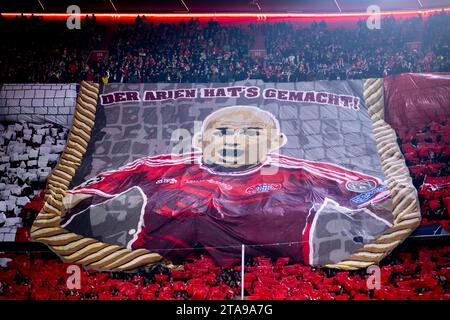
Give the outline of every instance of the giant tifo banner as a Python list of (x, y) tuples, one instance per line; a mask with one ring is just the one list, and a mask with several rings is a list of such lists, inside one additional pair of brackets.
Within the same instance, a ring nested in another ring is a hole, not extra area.
[(49, 180), (45, 204), (32, 229), (33, 238), (47, 244), (65, 260), (101, 270), (128, 270), (158, 262), (177, 264), (194, 251), (204, 249), (220, 264), (226, 266), (240, 263), (243, 244), (246, 256), (289, 257), (291, 261), (343, 269), (356, 269), (377, 263), (408, 236), (419, 223), (417, 197), (392, 129), (384, 120), (383, 79), (328, 81), (271, 84), (258, 81), (248, 81), (225, 84), (108, 84), (100, 90), (97, 84), (82, 83), (72, 126), (65, 152)]

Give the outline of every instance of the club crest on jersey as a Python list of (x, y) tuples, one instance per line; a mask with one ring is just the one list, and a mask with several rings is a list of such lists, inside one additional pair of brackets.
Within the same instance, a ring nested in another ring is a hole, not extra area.
[(267, 184), (263, 183), (265, 184), (260, 184), (251, 186), (246, 189), (246, 193), (252, 194), (268, 192), (279, 190), (281, 189), (281, 185), (279, 184)]
[(368, 180), (361, 180), (363, 181), (349, 182), (346, 184), (346, 188), (351, 191), (361, 193), (367, 192), (375, 188), (376, 187), (376, 183), (374, 181)]

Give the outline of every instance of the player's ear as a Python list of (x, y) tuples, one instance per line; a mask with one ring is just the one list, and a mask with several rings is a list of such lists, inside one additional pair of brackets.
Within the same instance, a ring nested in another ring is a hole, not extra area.
[(198, 133), (194, 135), (192, 143), (194, 149), (202, 150), (202, 137), (201, 133)]
[(275, 135), (275, 137), (271, 142), (271, 148), (270, 148), (272, 152), (279, 149), (287, 143), (287, 137), (282, 133), (278, 135)]

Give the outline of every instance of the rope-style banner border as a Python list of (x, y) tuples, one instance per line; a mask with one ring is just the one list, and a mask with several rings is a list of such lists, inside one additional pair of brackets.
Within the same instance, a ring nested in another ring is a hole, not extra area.
[(65, 149), (58, 164), (49, 177), (45, 193), (45, 202), (31, 229), (31, 236), (35, 240), (46, 244), (66, 262), (71, 262), (81, 264), (88, 268), (100, 270), (122, 271), (135, 269), (139, 267), (156, 263), (162, 260), (162, 256), (144, 249), (130, 250), (120, 246), (107, 244), (91, 238), (87, 238), (68, 231), (60, 227), (61, 216), (63, 212), (63, 198), (87, 149), (94, 123), (99, 91), (99, 85), (83, 81), (80, 86), (80, 91), (78, 95), (72, 126)]
[(373, 130), (383, 170), (385, 174), (387, 185), (391, 193), (393, 205), (393, 226), (386, 230), (375, 240), (370, 243), (365, 245), (355, 253), (348, 257), (344, 260), (336, 264), (325, 265), (327, 267), (348, 270), (353, 270), (366, 267), (377, 263), (385, 257), (397, 246), (409, 236), (420, 223), (421, 216), (418, 202), (417, 193), (397, 142), (395, 131), (384, 120), (384, 98), (383, 79), (368, 79), (364, 81), (364, 96), (369, 115), (371, 117)]

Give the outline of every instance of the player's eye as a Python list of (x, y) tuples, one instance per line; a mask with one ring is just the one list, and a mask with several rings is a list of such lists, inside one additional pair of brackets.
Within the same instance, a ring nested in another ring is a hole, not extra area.
[(250, 136), (259, 136), (260, 134), (260, 130), (258, 129), (245, 129), (244, 132), (245, 135)]
[(215, 132), (214, 131), (214, 135), (222, 137), (221, 136), (231, 135), (233, 134), (233, 130), (231, 130), (228, 128), (217, 128)]

